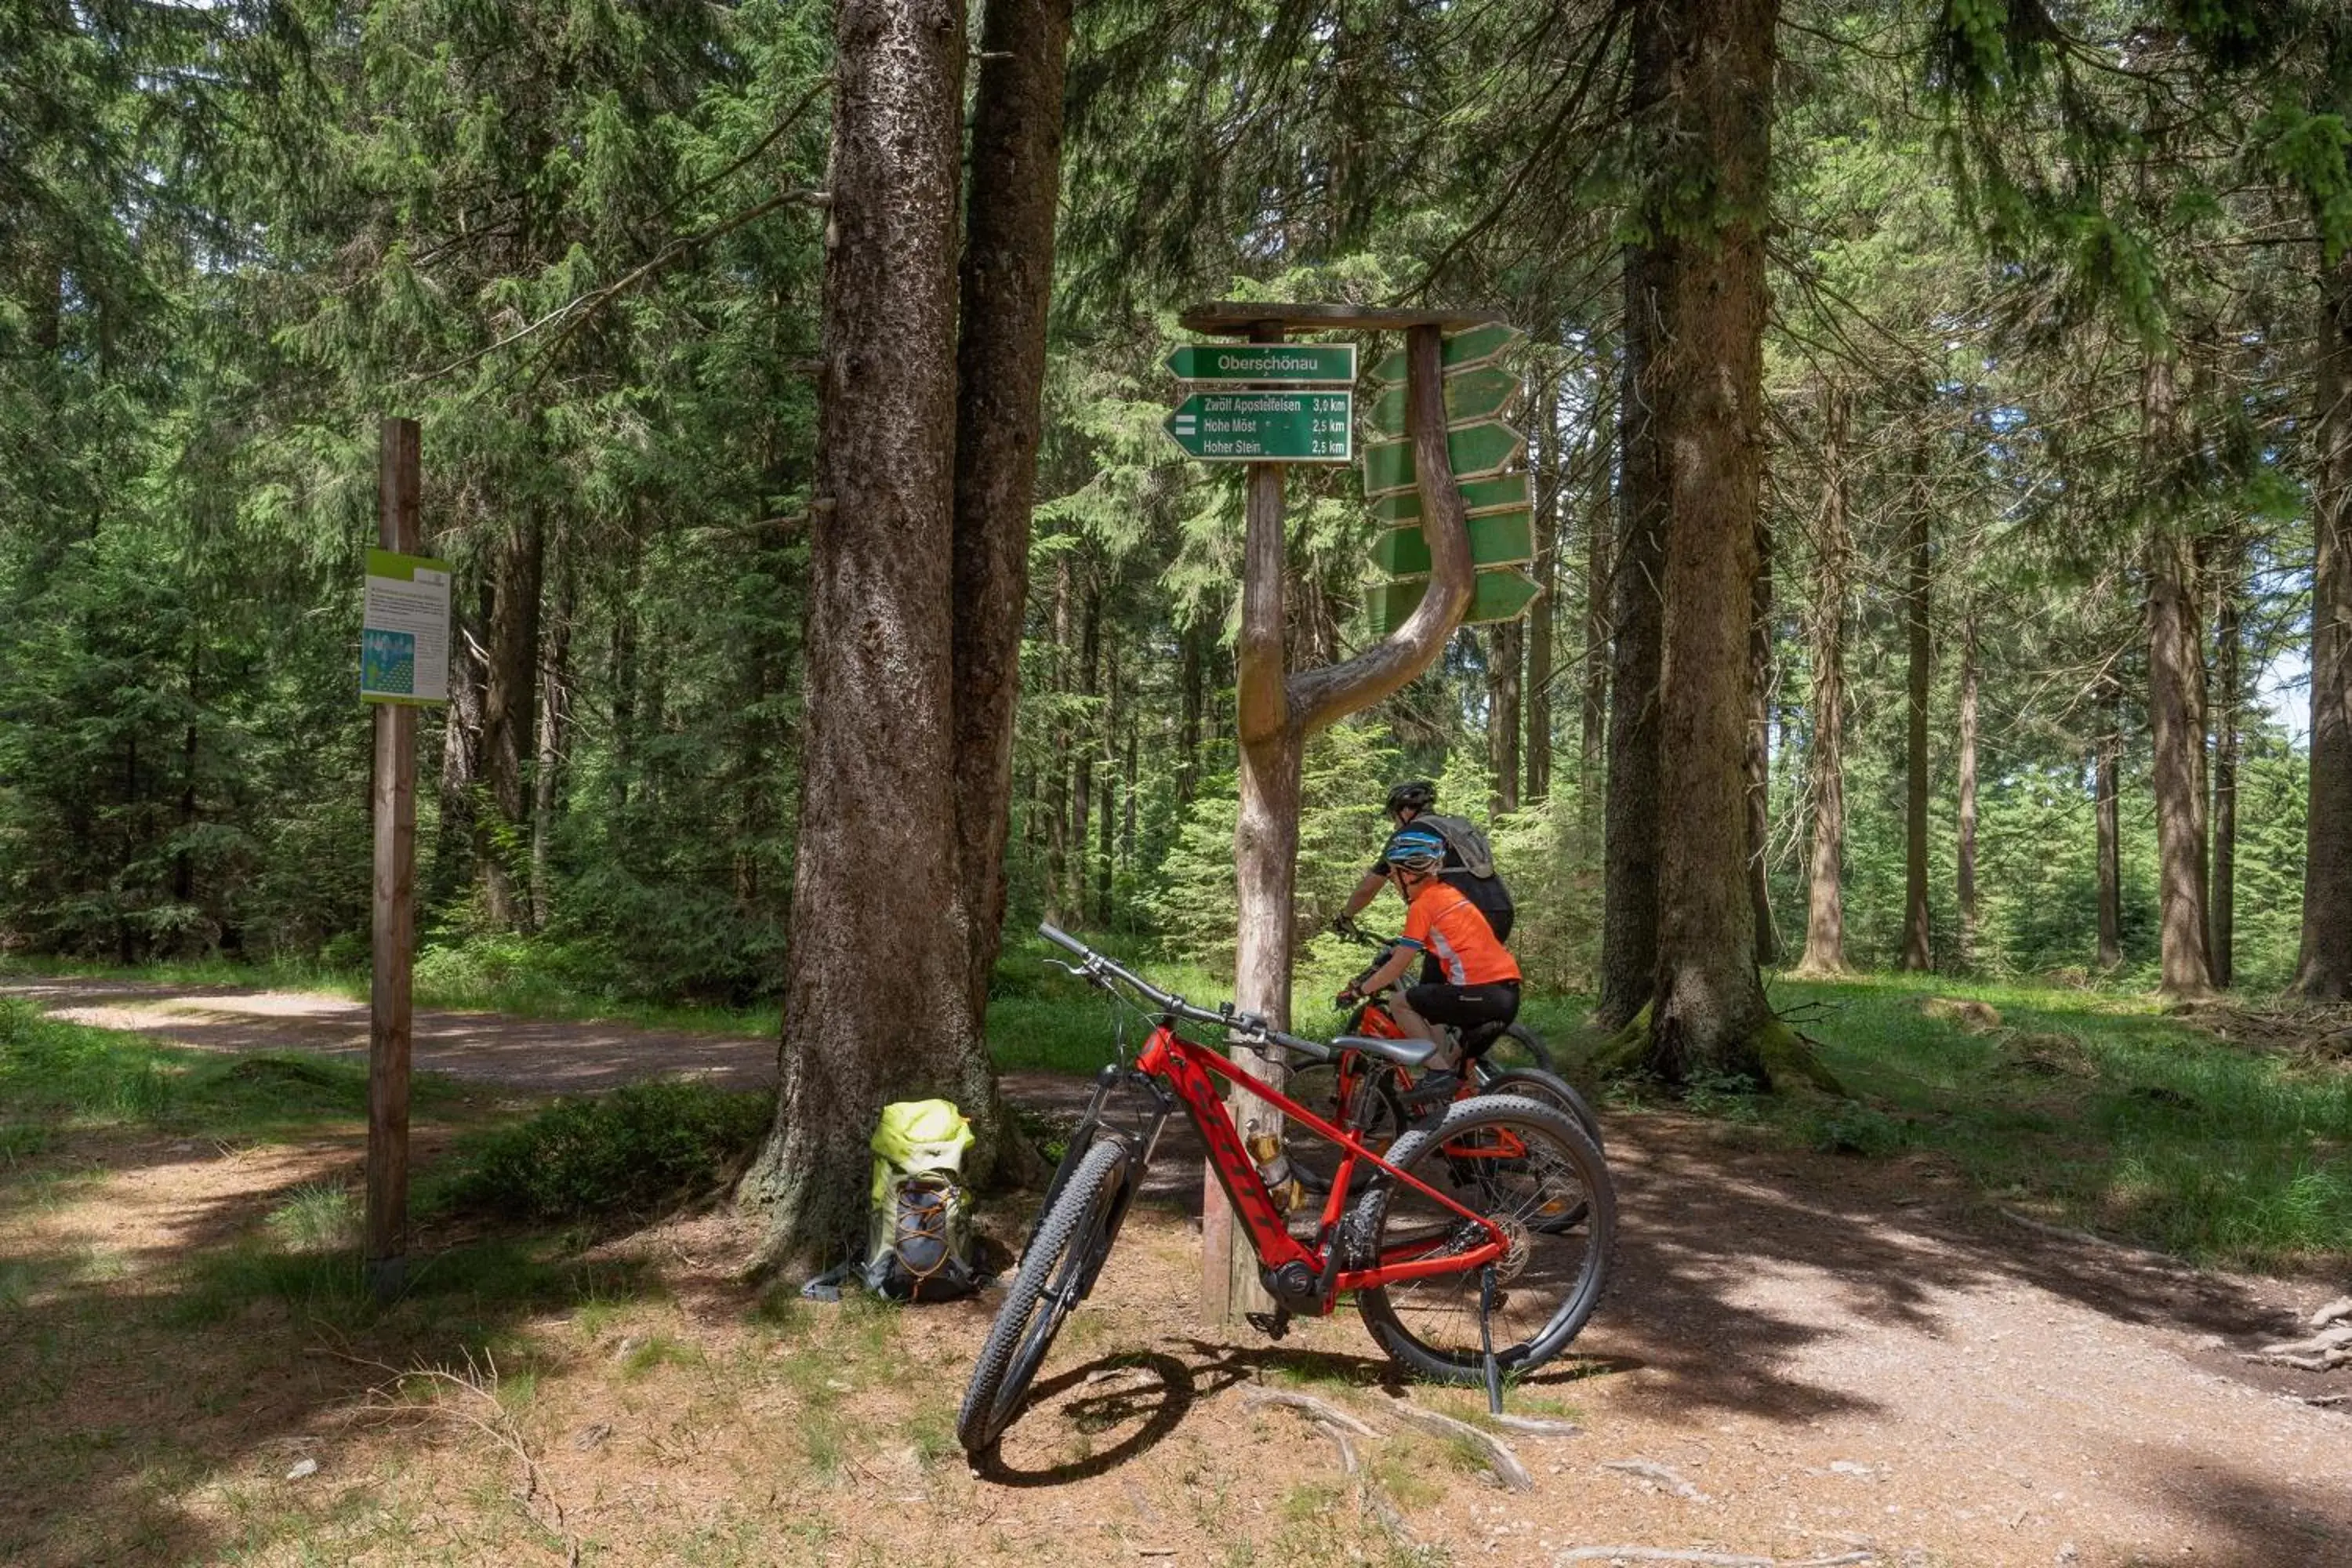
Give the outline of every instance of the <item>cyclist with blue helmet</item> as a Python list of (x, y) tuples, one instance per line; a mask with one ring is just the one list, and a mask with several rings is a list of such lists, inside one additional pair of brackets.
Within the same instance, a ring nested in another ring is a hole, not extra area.
[(1357, 987), (1351, 986), (1337, 999), (1342, 1006), (1400, 982), (1417, 956), (1436, 972), (1392, 1001), (1391, 1011), (1405, 1032), (1442, 1041), (1428, 1025), (1451, 1025), (1462, 1037), (1485, 1025), (1507, 1025), (1517, 1017), (1521, 981), (1519, 967), (1477, 906), (1443, 877), (1448, 842), (1433, 826), (1408, 822), (1389, 837), (1381, 860), (1408, 907), (1404, 931), (1383, 962)]

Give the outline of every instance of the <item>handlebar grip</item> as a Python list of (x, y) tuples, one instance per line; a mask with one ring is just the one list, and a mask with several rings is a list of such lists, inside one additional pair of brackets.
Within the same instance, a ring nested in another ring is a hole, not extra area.
[(1268, 1031), (1268, 1038), (1276, 1044), (1312, 1061), (1327, 1061), (1332, 1059), (1333, 1052), (1323, 1043), (1276, 1031)]
[(1092, 953), (1085, 945), (1050, 922), (1042, 922), (1038, 928), (1038, 933), (1047, 940), (1082, 957), (1091, 957)]

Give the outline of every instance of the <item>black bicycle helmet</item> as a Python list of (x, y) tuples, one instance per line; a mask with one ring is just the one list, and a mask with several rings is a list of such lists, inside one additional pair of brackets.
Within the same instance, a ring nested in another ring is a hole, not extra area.
[(1418, 813), (1426, 813), (1434, 805), (1436, 785), (1427, 780), (1412, 780), (1395, 784), (1388, 794), (1385, 809), (1388, 815), (1393, 816), (1407, 809)]
[(1383, 852), (1383, 863), (1391, 868), (1426, 872), (1435, 870), (1443, 865), (1446, 849), (1446, 840), (1435, 829), (1416, 824), (1406, 824), (1391, 835)]

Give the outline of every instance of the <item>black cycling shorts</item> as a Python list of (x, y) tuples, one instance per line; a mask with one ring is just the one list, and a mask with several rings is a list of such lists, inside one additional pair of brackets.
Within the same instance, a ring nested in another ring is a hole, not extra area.
[(1502, 981), (1475, 985), (1425, 984), (1412, 986), (1404, 994), (1407, 1004), (1416, 1014), (1433, 1024), (1450, 1025), (1465, 1036), (1477, 1027), (1489, 1024), (1507, 1025), (1515, 1019), (1519, 1002), (1520, 984), (1517, 981)]

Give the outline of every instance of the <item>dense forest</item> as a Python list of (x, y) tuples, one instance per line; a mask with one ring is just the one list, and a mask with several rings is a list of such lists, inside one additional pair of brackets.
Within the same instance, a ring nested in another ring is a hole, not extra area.
[[(988, 582), (1022, 595), (1002, 869), (1012, 928), (1041, 915), (1215, 963), (1233, 945), (1240, 474), (1191, 462), (1161, 434), (1180, 307), (1211, 298), (1476, 305), (1515, 323), (1543, 594), (1525, 621), (1468, 628), (1404, 691), (1313, 740), (1305, 762), (1300, 914), (1335, 910), (1378, 841), (1386, 784), (1419, 774), (1494, 829), (1536, 976), (1629, 1018), (1652, 993), (1658, 889), (1675, 898), (1679, 800), (1659, 790), (1661, 649), (1712, 602), (1747, 628), (1717, 696), (1745, 705), (1746, 906), (1758, 960), (1816, 973), (1879, 965), (2341, 995), (2352, 985), (2352, 22), (2329, 0), (1773, 0), (991, 4), (933, 37), (949, 173), (971, 167), (963, 297), (1045, 287), (1031, 508)], [(425, 726), (423, 969), (534, 966), (616, 994), (748, 1001), (785, 984), (797, 864), (816, 844), (855, 856), (862, 804), (804, 784), (814, 747), (892, 744), (811, 710), (810, 642), (827, 625), (826, 520), (936, 459), (874, 444), (828, 456), (823, 322), (861, 245), (847, 181), (887, 182), (901, 145), (848, 138), (856, 29), (900, 26), (906, 7), (798, 2), (6, 0), (0, 7), (0, 947), (131, 963), (195, 953), (355, 965), (367, 952), (369, 742), (355, 680), (362, 552), (373, 541), (376, 420), (421, 421), (426, 543), (459, 571), (454, 700)], [(1374, 521), (1353, 468), (1292, 470), (1286, 565), (1295, 660), (1327, 665), (1366, 645)], [(881, 350), (863, 363), (981, 448), (1013, 412)], [(1709, 332), (1751, 360), (1761, 406), (1708, 413)], [(1673, 466), (1685, 440), (1724, 442), (1728, 488), (1696, 495)], [(978, 184), (1043, 153), (1056, 187), (1024, 207)], [(1716, 553), (1668, 561), (1663, 516), (1712, 518)]]

